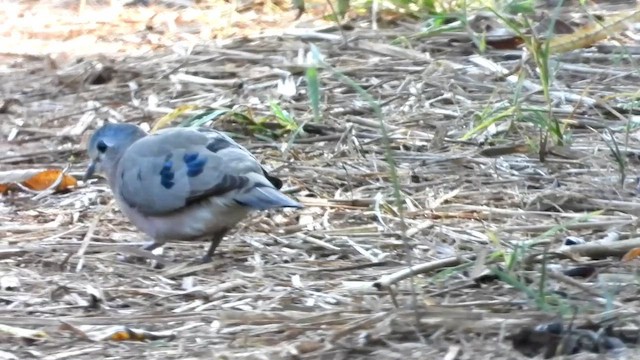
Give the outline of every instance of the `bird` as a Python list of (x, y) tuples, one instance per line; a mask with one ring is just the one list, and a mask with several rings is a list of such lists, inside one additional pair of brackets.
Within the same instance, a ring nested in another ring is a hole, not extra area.
[(206, 254), (201, 259), (202, 264), (211, 262), (214, 252), (226, 234), (253, 211), (281, 208), (303, 208), (301, 204), (281, 192), (282, 180), (270, 174), (247, 149), (222, 132), (207, 127), (181, 127), (165, 128), (150, 134), (135, 124), (107, 122), (91, 135), (87, 147), (90, 162), (84, 175), (85, 182), (97, 173), (104, 174), (118, 207), (137, 229), (153, 239), (142, 246), (142, 250), (151, 251), (170, 241), (182, 240), (191, 241), (210, 241)]

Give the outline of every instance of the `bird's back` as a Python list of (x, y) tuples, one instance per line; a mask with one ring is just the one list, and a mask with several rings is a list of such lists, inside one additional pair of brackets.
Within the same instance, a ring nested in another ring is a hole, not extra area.
[(116, 190), (118, 194), (129, 206), (146, 215), (160, 215), (178, 211), (206, 198), (215, 197), (228, 202), (229, 206), (235, 205), (233, 199), (244, 191), (254, 186), (281, 187), (281, 182), (277, 179), (269, 176), (250, 152), (227, 136), (214, 130), (183, 128), (169, 128), (138, 140), (127, 149), (118, 165), (117, 174), (119, 183)]

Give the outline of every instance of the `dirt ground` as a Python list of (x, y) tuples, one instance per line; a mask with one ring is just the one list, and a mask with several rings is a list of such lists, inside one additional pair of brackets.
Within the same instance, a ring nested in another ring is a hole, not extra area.
[[(477, 51), (467, 32), (446, 32), (427, 37), (416, 36), (421, 24), (410, 21), (381, 22), (375, 32), (368, 18), (355, 19), (343, 33), (317, 16), (327, 9), (318, 6), (294, 22), (295, 11), (283, 12), (265, 4), (240, 10), (225, 2), (204, 10), (160, 7), (124, 8), (90, 1), (81, 13), (74, 2), (33, 2), (7, 3), (2, 13), (0, 45), (0, 171), (3, 176), (33, 170), (66, 168), (80, 179), (87, 162), (84, 144), (94, 128), (106, 120), (150, 124), (182, 105), (194, 105), (181, 118), (198, 114), (205, 108), (232, 108), (267, 122), (260, 129), (282, 130), (270, 107), (275, 101), (305, 127), (303, 133), (273, 139), (232, 117), (220, 117), (210, 125), (229, 132), (285, 182), (285, 190), (305, 205), (303, 210), (259, 213), (242, 223), (221, 245), (212, 265), (188, 263), (204, 254), (207, 243), (169, 243), (160, 254), (172, 263), (163, 269), (120, 262), (117, 254), (145, 240), (117, 209), (104, 180), (82, 183), (65, 193), (40, 194), (14, 190), (0, 201), (0, 359), (526, 359), (512, 347), (511, 337), (529, 327), (560, 319), (566, 324), (611, 323), (611, 329), (638, 333), (637, 260), (622, 262), (619, 257), (640, 244), (637, 238), (638, 110), (633, 107), (638, 89), (638, 33), (634, 27), (593, 47), (553, 56), (553, 111), (568, 138), (566, 147), (549, 145), (540, 161), (536, 120), (506, 112), (520, 91), (524, 107), (546, 109), (535, 68), (524, 68), (531, 83), (519, 84), (500, 70), (517, 68), (523, 49)], [(351, 85), (330, 71), (320, 71), (322, 122), (314, 124), (304, 76), (305, 60), (313, 43), (329, 65), (368, 91), (380, 104), (405, 208), (398, 212), (382, 126), (369, 103)], [(465, 137), (476, 125), (494, 115), (499, 121)], [(639, 353), (629, 341), (619, 358), (636, 358)], [(561, 245), (569, 237), (587, 242), (571, 250)], [(412, 281), (402, 274), (411, 264), (420, 266)], [(588, 276), (570, 277), (566, 271), (578, 268), (588, 271)], [(545, 305), (534, 300), (544, 279)], [(598, 359), (611, 355), (582, 354), (571, 358)], [(623, 182), (615, 152), (625, 161)], [(623, 44), (628, 54), (615, 53)]]

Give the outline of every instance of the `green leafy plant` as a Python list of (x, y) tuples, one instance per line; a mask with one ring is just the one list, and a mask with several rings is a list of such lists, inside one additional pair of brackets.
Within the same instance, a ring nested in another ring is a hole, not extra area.
[[(524, 40), (524, 44), (529, 53), (538, 71), (540, 84), (547, 107), (547, 116), (543, 117), (537, 114), (539, 120), (545, 120), (540, 122), (540, 128), (543, 133), (541, 137), (541, 143), (550, 133), (558, 145), (564, 144), (564, 135), (560, 124), (556, 116), (554, 116), (552, 107), (553, 101), (551, 94), (551, 90), (554, 78), (553, 77), (554, 72), (550, 64), (550, 60), (551, 51), (549, 46), (557, 14), (551, 14), (551, 23), (544, 40), (534, 35), (525, 35), (520, 28), (515, 27), (516, 22), (510, 21), (505, 23)], [(533, 25), (528, 21), (527, 17), (523, 17), (523, 23), (525, 29), (533, 30)]]
[(290, 113), (282, 108), (277, 102), (271, 102), (270, 107), (272, 114), (274, 115), (277, 122), (281, 127), (280, 133), (287, 133), (296, 131), (299, 127), (298, 124)]
[(181, 126), (190, 127), (198, 127), (210, 122), (226, 118), (230, 118), (247, 129), (254, 135), (258, 137), (264, 137), (272, 139), (281, 137), (287, 134), (298, 131), (300, 127), (290, 113), (285, 110), (275, 101), (270, 104), (271, 115), (267, 116), (257, 117), (248, 109), (233, 110), (228, 108), (208, 109), (185, 120), (181, 124)]

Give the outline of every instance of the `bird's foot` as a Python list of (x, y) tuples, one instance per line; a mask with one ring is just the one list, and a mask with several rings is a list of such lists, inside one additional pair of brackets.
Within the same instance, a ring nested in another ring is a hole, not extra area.
[(163, 244), (153, 243), (155, 242), (149, 242), (140, 248), (134, 247), (129, 246), (121, 248), (121, 252), (127, 253), (127, 255), (122, 255), (118, 256), (118, 260), (125, 263), (136, 264), (146, 264), (150, 260), (155, 263), (153, 267), (156, 269), (162, 269), (169, 262), (161, 257), (150, 252)]
[(207, 264), (212, 262), (212, 256), (207, 254), (208, 255), (205, 255), (200, 259), (200, 263), (203, 264)]
[[(143, 265), (147, 264), (150, 260), (153, 261), (149, 258), (144, 256), (128, 255), (120, 255), (116, 257), (119, 262), (130, 264)], [(162, 262), (154, 261), (153, 269), (163, 269), (164, 267), (164, 261)]]
[(133, 264), (142, 264), (146, 263), (149, 259), (147, 257), (134, 255), (118, 255), (117, 258), (118, 261), (121, 262)]

